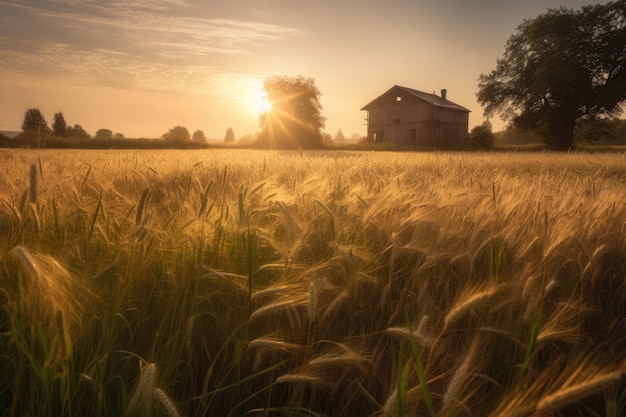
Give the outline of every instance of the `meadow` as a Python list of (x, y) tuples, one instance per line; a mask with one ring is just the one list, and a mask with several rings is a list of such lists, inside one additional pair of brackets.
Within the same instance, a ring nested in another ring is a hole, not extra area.
[(169, 151), (104, 151), (0, 150), (0, 415), (13, 416), (321, 416), (621, 416), (626, 411), (626, 154), (307, 152), (227, 150)]

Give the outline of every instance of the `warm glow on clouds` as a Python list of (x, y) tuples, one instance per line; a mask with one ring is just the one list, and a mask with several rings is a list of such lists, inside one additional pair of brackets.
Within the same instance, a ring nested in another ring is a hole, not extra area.
[[(90, 133), (113, 124), (128, 136), (158, 136), (177, 124), (204, 130), (209, 137), (222, 137), (227, 127), (233, 126), (238, 136), (254, 132), (258, 126), (258, 110), (250, 105), (262, 87), (263, 78), (273, 75), (301, 75), (314, 78), (321, 92), (327, 129), (332, 135), (340, 128), (346, 133), (365, 131), (361, 107), (396, 83), (431, 92), (447, 87), (450, 99), (472, 110), (469, 127), (482, 122), (482, 109), (476, 104), (477, 79), (481, 72), (491, 71), (506, 41), (524, 18), (532, 17), (564, 2), (570, 7), (580, 7), (580, 0), (530, 0), (524, 3), (483, 0), (472, 4), (459, 0), (392, 1), (365, 0), (357, 5), (326, 0), (301, 4), (285, 0), (249, 0), (208, 2), (201, 0), (115, 0), (103, 2), (76, 0), (0, 0), (0, 86), (6, 99), (0, 106), (0, 130), (19, 129), (25, 109), (38, 106), (50, 121), (55, 111), (61, 111), (74, 123), (79, 123)], [(123, 117), (147, 113), (131, 106), (149, 107), (152, 117)]]

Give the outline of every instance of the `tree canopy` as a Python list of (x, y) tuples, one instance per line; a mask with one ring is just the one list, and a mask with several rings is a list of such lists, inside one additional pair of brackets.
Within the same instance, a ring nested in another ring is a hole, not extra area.
[(260, 115), (259, 122), (261, 130), (258, 137), (258, 145), (265, 147), (283, 149), (303, 148), (308, 149), (321, 147), (323, 143), (323, 131), (325, 120), (321, 113), (322, 107), (320, 102), (321, 94), (313, 78), (306, 78), (300, 75), (295, 77), (283, 76), (276, 76), (265, 79), (263, 88), (272, 107)]
[(168, 132), (162, 135), (162, 139), (173, 142), (186, 142), (191, 141), (191, 137), (189, 132), (187, 128), (182, 126), (176, 126), (171, 128)]
[(578, 10), (563, 8), (550, 10), (546, 13), (524, 21), (507, 41), (503, 58), (497, 60), (496, 68), (488, 74), (480, 74), (478, 100), (489, 117), (497, 113), (516, 126), (532, 128), (542, 135), (549, 147), (556, 149), (566, 149), (572, 146), (575, 125), (580, 121), (591, 122), (617, 116), (621, 113), (621, 105), (626, 97), (626, 0), (620, 0), (604, 4), (585, 6)]
[(228, 128), (225, 134), (224, 141), (226, 143), (232, 143), (235, 141), (235, 137), (234, 130), (231, 128), (233, 127), (228, 127)]
[(67, 126), (65, 135), (69, 137), (88, 139), (91, 137), (89, 133), (85, 131), (83, 127), (82, 126), (78, 124), (74, 124), (74, 126)]
[(64, 136), (66, 135), (68, 126), (66, 121), (62, 112), (58, 112), (54, 114), (54, 119), (52, 127), (52, 129), (55, 135), (60, 136)]
[(109, 140), (113, 138), (113, 134), (112, 130), (105, 128), (101, 128), (96, 131), (95, 135), (95, 139), (102, 140)]
[(49, 130), (46, 119), (40, 110), (36, 108), (31, 108), (26, 111), (24, 115), (24, 119), (22, 125), (22, 129), (24, 133), (31, 134), (47, 133)]
[(195, 142), (203, 142), (201, 143), (207, 142), (207, 138), (205, 134), (202, 130), (195, 130), (192, 136), (192, 141)]

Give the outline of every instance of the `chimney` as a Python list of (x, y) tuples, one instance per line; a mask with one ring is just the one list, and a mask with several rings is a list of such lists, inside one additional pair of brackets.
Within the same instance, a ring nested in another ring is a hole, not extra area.
[(441, 98), (445, 100), (447, 99), (447, 89), (441, 89)]

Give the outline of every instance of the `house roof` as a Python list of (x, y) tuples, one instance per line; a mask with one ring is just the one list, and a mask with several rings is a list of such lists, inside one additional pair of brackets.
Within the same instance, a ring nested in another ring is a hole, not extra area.
[(368, 110), (383, 97), (392, 92), (397, 90), (402, 91), (419, 99), (426, 102), (431, 105), (438, 108), (444, 108), (459, 111), (470, 112), (470, 110), (460, 105), (438, 96), (435, 94), (431, 94), (406, 87), (395, 85), (384, 93), (360, 109), (363, 110)]

